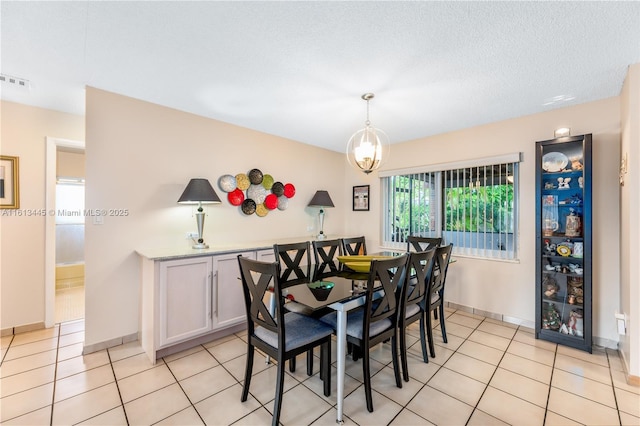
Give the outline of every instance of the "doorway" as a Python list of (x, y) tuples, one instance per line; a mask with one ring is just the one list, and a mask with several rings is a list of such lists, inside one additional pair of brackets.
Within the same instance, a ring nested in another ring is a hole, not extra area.
[[(84, 286), (84, 190), (84, 153), (70, 152), (58, 150), (56, 193), (56, 239), (55, 323), (60, 323), (84, 318), (84, 301), (85, 297)], [(73, 168), (77, 168), (77, 172), (73, 172)]]
[[(67, 181), (70, 177), (76, 186), (76, 191), (80, 191), (84, 194), (84, 142), (60, 139), (47, 137), (45, 141), (46, 145), (46, 161), (45, 174), (46, 188), (45, 201), (47, 213), (45, 223), (45, 327), (53, 327), (61, 318), (66, 322), (70, 317), (56, 317), (56, 269), (59, 260), (74, 258), (73, 262), (60, 261), (60, 263), (78, 264), (58, 276), (64, 280), (70, 278), (66, 284), (67, 289), (76, 286), (76, 292), (74, 299), (73, 318), (84, 317), (84, 248), (74, 245), (73, 256), (64, 258), (70, 253), (58, 253), (57, 237), (59, 232), (57, 222), (60, 217), (74, 218), (76, 222), (82, 221), (82, 227), (76, 226), (74, 232), (76, 241), (80, 233), (82, 243), (84, 239), (84, 199), (82, 199), (82, 209), (78, 210), (78, 202), (72, 205), (66, 204), (59, 206), (57, 202), (58, 176), (63, 186), (70, 187)], [(65, 240), (66, 236), (61, 235), (63, 247), (71, 248), (70, 240)], [(68, 158), (73, 158), (73, 166), (69, 166)], [(82, 286), (79, 286), (79, 276), (81, 276)], [(80, 255), (82, 262), (77, 261)], [(66, 157), (60, 165), (60, 160)], [(68, 209), (68, 215), (63, 212)], [(83, 271), (81, 275), (77, 270)], [(66, 272), (70, 273), (64, 278)]]

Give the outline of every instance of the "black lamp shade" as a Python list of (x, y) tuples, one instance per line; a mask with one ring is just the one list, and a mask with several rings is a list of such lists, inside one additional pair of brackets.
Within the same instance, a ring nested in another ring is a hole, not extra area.
[(328, 192), (324, 190), (318, 190), (315, 194), (312, 199), (307, 206), (328, 207), (334, 207), (333, 203)]
[(208, 203), (220, 203), (221, 201), (214, 189), (208, 180), (203, 178), (195, 178), (191, 179), (178, 201), (178, 203), (190, 204), (201, 203), (205, 204)]

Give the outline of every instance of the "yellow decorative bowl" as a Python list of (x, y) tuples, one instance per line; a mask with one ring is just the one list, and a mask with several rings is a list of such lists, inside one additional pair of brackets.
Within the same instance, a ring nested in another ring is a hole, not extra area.
[(365, 262), (343, 262), (344, 265), (350, 269), (357, 272), (369, 272), (370, 270), (371, 264), (370, 260)]
[(357, 272), (370, 272), (371, 261), (375, 260), (388, 259), (394, 256), (376, 255), (352, 255), (350, 256), (337, 256), (338, 261), (345, 265), (350, 269)]
[(369, 264), (372, 260), (376, 260), (387, 259), (391, 258), (394, 256), (380, 255), (345, 255), (343, 256), (337, 256), (338, 261), (342, 263), (351, 262), (369, 262)]

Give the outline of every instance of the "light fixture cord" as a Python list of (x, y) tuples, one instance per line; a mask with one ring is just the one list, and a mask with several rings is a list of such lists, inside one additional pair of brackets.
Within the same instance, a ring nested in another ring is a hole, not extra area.
[(366, 105), (367, 103), (366, 112), (367, 110), (366, 114), (367, 120), (366, 118), (365, 124), (368, 128), (370, 126), (369, 113), (369, 99), (366, 99)]

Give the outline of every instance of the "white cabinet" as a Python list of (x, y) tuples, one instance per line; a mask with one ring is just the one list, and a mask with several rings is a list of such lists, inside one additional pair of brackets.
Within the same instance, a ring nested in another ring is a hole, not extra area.
[(159, 301), (158, 306), (159, 312), (159, 348), (166, 347), (206, 333), (212, 330), (213, 320), (213, 309), (212, 290), (213, 284), (212, 257), (197, 257), (193, 258), (165, 261), (159, 262)]
[(242, 284), (237, 257), (241, 255), (252, 259), (256, 259), (256, 251), (244, 252), (213, 256), (214, 282), (214, 304), (215, 308), (214, 315), (214, 328), (220, 328), (245, 322), (246, 320), (246, 312)]
[(275, 254), (274, 250), (270, 249), (271, 250), (263, 250), (257, 251), (257, 260), (265, 262), (275, 262), (276, 260)]
[(172, 251), (160, 250), (139, 252), (141, 261), (141, 304), (139, 337), (142, 346), (150, 360), (155, 363), (157, 358), (243, 330), (246, 326), (246, 316), (243, 291), (237, 259), (237, 255), (268, 262), (275, 262), (274, 252), (265, 244), (257, 248), (243, 247), (236, 250), (218, 251), (214, 249), (199, 252), (178, 250)]
[(242, 286), (237, 257), (239, 255), (253, 259), (260, 257), (268, 261), (271, 250), (249, 250), (222, 254), (197, 255), (172, 259), (153, 259), (142, 257), (141, 319), (140, 338), (142, 346), (151, 361), (155, 362), (156, 358), (241, 330), (246, 327), (246, 311)]

